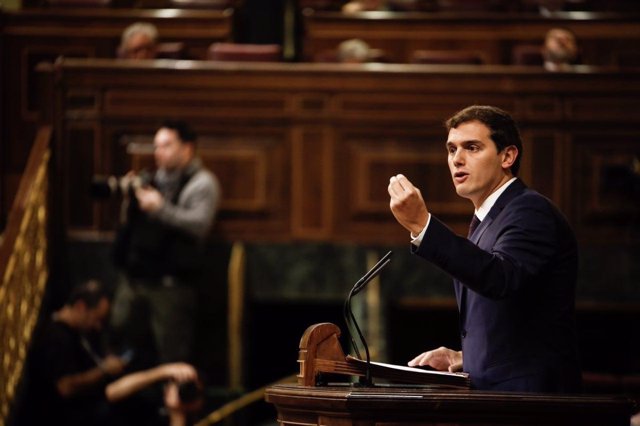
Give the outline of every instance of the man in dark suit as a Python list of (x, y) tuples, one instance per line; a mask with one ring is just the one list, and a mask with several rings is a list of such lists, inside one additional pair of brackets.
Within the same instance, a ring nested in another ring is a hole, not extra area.
[(429, 212), (420, 191), (403, 174), (391, 177), (389, 187), (391, 209), (398, 222), (411, 232), (413, 252), (441, 268), (453, 277), (460, 314), (461, 352), (442, 347), (422, 353), (408, 363), (412, 366), (428, 365), (438, 370), (455, 371), (461, 369), (470, 374), (472, 386), (476, 389), (541, 392), (574, 392), (580, 389), (580, 372), (578, 364), (574, 322), (574, 305), (577, 270), (577, 244), (573, 233), (563, 216), (551, 201), (529, 188), (516, 177), (522, 155), (522, 144), (516, 124), (508, 113), (491, 106), (471, 106), (457, 113), (445, 123), (449, 133), (446, 145), (449, 167), (457, 194), (473, 202), (475, 215), (468, 239), (457, 235)]

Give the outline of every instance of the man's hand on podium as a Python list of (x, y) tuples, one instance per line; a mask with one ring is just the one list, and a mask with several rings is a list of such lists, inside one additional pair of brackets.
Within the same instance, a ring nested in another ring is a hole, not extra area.
[(422, 353), (407, 363), (410, 367), (425, 366), (429, 366), (439, 371), (459, 372), (462, 371), (463, 364), (462, 359), (462, 351), (456, 351), (443, 347), (439, 347), (439, 348)]

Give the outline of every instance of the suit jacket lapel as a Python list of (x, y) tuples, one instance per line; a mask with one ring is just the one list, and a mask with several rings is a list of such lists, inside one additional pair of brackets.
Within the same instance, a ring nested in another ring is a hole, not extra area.
[(496, 201), (487, 215), (482, 221), (474, 233), (471, 237), (472, 242), (477, 245), (484, 232), (486, 231), (493, 221), (498, 215), (512, 199), (523, 192), (527, 187), (522, 181), (521, 179), (517, 179), (504, 191)]

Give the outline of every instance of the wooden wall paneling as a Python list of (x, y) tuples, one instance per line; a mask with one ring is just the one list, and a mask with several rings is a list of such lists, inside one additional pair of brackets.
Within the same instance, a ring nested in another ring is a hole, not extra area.
[(209, 118), (213, 119), (247, 117), (257, 117), (261, 120), (283, 117), (288, 107), (288, 101), (282, 94), (275, 92), (265, 92), (257, 91), (253, 92), (237, 90), (205, 90), (194, 88), (163, 88), (162, 82), (158, 81), (156, 86), (142, 90), (128, 87), (118, 87), (109, 89), (105, 95), (105, 102), (104, 107), (106, 116), (117, 118), (124, 118), (133, 116), (146, 117), (161, 117), (167, 115), (169, 109), (173, 117), (192, 118)]
[(539, 126), (534, 126), (521, 131), (523, 142), (523, 155), (521, 159), (521, 169), (519, 175), (528, 185), (554, 201), (562, 209), (566, 208), (563, 194), (563, 185), (564, 177), (562, 171), (566, 168), (564, 150), (564, 135), (562, 131), (551, 128), (539, 128)]
[(63, 192), (66, 194), (65, 207), (68, 226), (72, 228), (97, 230), (99, 215), (97, 208), (94, 204), (89, 192), (91, 181), (101, 157), (101, 141), (99, 137), (99, 126), (94, 122), (74, 122), (66, 124), (64, 141), (65, 149), (63, 154), (66, 167), (64, 174), (63, 187), (67, 189)]
[[(287, 133), (278, 128), (256, 127), (249, 130), (237, 127), (226, 130), (227, 136), (209, 136), (212, 145), (207, 151), (205, 142), (199, 149), (205, 162), (219, 178), (223, 191), (223, 196), (219, 218), (219, 230), (222, 237), (228, 240), (243, 239), (259, 241), (268, 240), (280, 241), (288, 239), (290, 235), (291, 207), (291, 143)], [(202, 140), (207, 140), (206, 134)]]
[(584, 241), (603, 242), (614, 236), (619, 243), (634, 241), (640, 235), (638, 224), (640, 217), (640, 175), (634, 166), (640, 157), (640, 140), (637, 134), (623, 129), (599, 129), (586, 133), (577, 131), (570, 136), (570, 154), (573, 158), (573, 174), (570, 184), (573, 217), (576, 230)]
[(42, 106), (39, 102), (42, 98), (35, 70), (36, 65), (43, 60), (53, 60), (58, 56), (57, 49), (67, 54), (89, 57), (92, 53), (91, 49), (81, 49), (49, 43), (43, 43), (31, 45), (27, 42), (18, 42), (6, 36), (4, 45), (6, 62), (14, 65), (3, 67), (3, 79), (1, 84), (3, 101), (11, 106), (3, 109), (3, 120), (5, 124), (2, 129), (2, 138), (8, 142), (3, 152), (4, 172), (6, 179), (2, 196), (4, 204), (8, 209), (13, 199), (36, 133), (36, 126)]
[[(401, 90), (384, 85), (388, 83), (397, 83), (396, 79), (379, 79), (378, 86), (372, 89), (370, 93), (350, 92), (338, 93), (334, 94), (335, 112), (335, 121), (368, 121), (378, 124), (386, 121), (387, 125), (402, 127), (407, 125), (411, 128), (420, 127), (437, 129), (440, 133), (443, 146), (446, 141), (447, 132), (444, 126), (444, 121), (460, 109), (472, 104), (481, 104), (494, 105), (513, 112), (516, 116), (521, 115), (518, 101), (514, 97), (491, 93), (490, 84), (467, 81), (462, 76), (459, 83), (447, 77), (440, 79), (435, 74), (433, 80), (428, 82), (429, 86), (425, 86), (424, 79), (411, 80), (408, 75)], [(465, 85), (465, 89), (460, 88)]]
[[(333, 189), (335, 185), (334, 171), (341, 160), (334, 155), (334, 132), (330, 125), (303, 124), (290, 126), (291, 141), (291, 235), (294, 239), (299, 238), (325, 240), (331, 236), (333, 227), (333, 211), (336, 200)], [(337, 116), (336, 100), (333, 94), (317, 92), (293, 91), (289, 97), (288, 110), (296, 120), (313, 121), (330, 119)]]
[(422, 192), (431, 210), (456, 228), (456, 221), (467, 223), (466, 216), (471, 211), (471, 205), (456, 195), (448, 169), (442, 133), (439, 128), (431, 128), (415, 133), (409, 131), (391, 130), (379, 127), (375, 127), (365, 130), (350, 130), (336, 135), (336, 157), (340, 158), (337, 170), (337, 181), (342, 183), (335, 187), (337, 200), (336, 205), (336, 223), (337, 233), (347, 239), (359, 241), (375, 240), (384, 241), (385, 235), (394, 240), (402, 240), (406, 233), (393, 219), (389, 206), (388, 183), (391, 176), (401, 173), (408, 177)]
[[(615, 65), (615, 53), (621, 51), (626, 51), (631, 47), (636, 45), (640, 36), (640, 27), (638, 23), (640, 16), (634, 13), (618, 14), (602, 14), (603, 19), (599, 22), (592, 22), (592, 23), (576, 21), (569, 24), (569, 28), (576, 34), (576, 38), (578, 42), (579, 51), (582, 63), (594, 65)], [(600, 14), (593, 14), (597, 17)]]
[(334, 153), (334, 139), (332, 129), (325, 126), (297, 126), (292, 129), (292, 153), (291, 198), (292, 206), (291, 231), (293, 238), (302, 237), (322, 240), (330, 238), (333, 225), (333, 211), (337, 206), (334, 190), (336, 183), (334, 177), (334, 169), (345, 165), (342, 158), (336, 157)]
[(303, 17), (306, 34), (304, 43), (305, 57), (312, 58), (319, 52), (329, 49), (335, 49), (341, 41), (351, 38), (361, 38), (375, 48), (385, 49), (391, 62), (408, 62), (414, 49), (444, 49), (481, 50), (489, 64), (510, 63), (511, 49), (518, 44), (542, 44), (547, 30), (554, 27), (566, 27), (575, 32), (583, 54), (584, 64), (605, 65), (612, 64), (611, 45), (617, 43), (620, 48), (632, 45), (640, 39), (640, 28), (637, 24), (640, 18), (637, 14), (593, 13), (582, 13), (560, 12), (545, 16), (530, 14), (515, 14), (493, 13), (471, 14), (368, 12), (351, 15), (334, 12), (321, 12), (307, 11)]
[(427, 49), (444, 50), (449, 49), (480, 50), (485, 54), (488, 63), (497, 63), (500, 55), (498, 46), (490, 40), (483, 40), (483, 34), (487, 34), (486, 25), (479, 30), (473, 22), (465, 21), (463, 25), (455, 18), (447, 20), (430, 19), (435, 15), (423, 14), (385, 13), (364, 13), (357, 16), (350, 16), (339, 13), (323, 12), (312, 12), (305, 15), (304, 25), (306, 29), (305, 48), (306, 56), (311, 58), (318, 52), (329, 49), (335, 49), (341, 41), (351, 38), (361, 38), (371, 45), (371, 47), (385, 50), (390, 62), (408, 62), (415, 49)]
[(30, 9), (0, 11), (3, 65), (1, 86), (3, 102), (12, 108), (2, 108), (2, 140), (12, 141), (2, 151), (4, 161), (0, 216), (4, 215), (14, 196), (35, 132), (41, 98), (34, 74), (35, 65), (42, 61), (53, 61), (60, 55), (67, 57), (98, 57), (111, 58), (115, 56), (121, 33), (130, 24), (137, 21), (152, 22), (158, 27), (162, 41), (183, 41), (187, 46), (189, 55), (197, 59), (203, 58), (210, 43), (217, 41), (230, 41), (232, 33), (232, 10), (222, 11), (166, 9), (139, 10), (80, 8), (36, 8)]
[(564, 106), (563, 99), (557, 93), (549, 93), (551, 94), (527, 96), (518, 102), (521, 115), (522, 115), (521, 119), (528, 121), (543, 121), (550, 122), (563, 120), (564, 110)]
[(41, 62), (54, 62), (60, 56), (80, 58), (87, 58), (96, 57), (96, 48), (92, 46), (77, 46), (69, 45), (67, 40), (61, 39), (56, 43), (49, 40), (45, 43), (40, 42), (37, 40), (27, 40), (21, 45), (20, 52), (20, 65), (16, 71), (14, 82), (18, 81), (20, 85), (20, 107), (22, 121), (34, 122), (37, 118), (37, 113), (43, 108), (39, 104), (41, 97), (37, 91), (36, 76), (35, 71), (36, 65)]
[[(640, 120), (640, 98), (632, 97), (623, 97), (605, 94), (589, 94), (585, 96), (575, 95), (567, 98), (565, 102), (566, 113), (569, 119), (579, 121), (592, 122), (615, 121), (624, 122), (628, 120), (635, 121)], [(619, 83), (622, 88), (627, 84), (632, 84), (631, 78), (635, 78), (628, 75), (621, 75)]]
[[(1, 12), (6, 23), (4, 32), (12, 43), (37, 46), (43, 44), (54, 44), (67, 49), (92, 49), (96, 52), (90, 56), (109, 58), (115, 58), (122, 31), (129, 25), (138, 21), (152, 22), (158, 29), (161, 42), (184, 42), (187, 49), (187, 57), (194, 59), (204, 59), (209, 45), (217, 41), (229, 41), (232, 33), (231, 23), (232, 11), (179, 10), (175, 9), (169, 10), (158, 9), (154, 10), (126, 10), (79, 8), (50, 9), (49, 8)], [(62, 54), (69, 55), (60, 49), (52, 51), (56, 56)]]
[(67, 117), (73, 117), (77, 119), (81, 117), (85, 119), (94, 119), (98, 117), (101, 112), (102, 106), (102, 92), (98, 90), (76, 90), (72, 89), (67, 92), (65, 101), (66, 105), (66, 113)]
[(552, 123), (561, 123), (564, 119), (564, 103), (562, 97), (557, 94), (549, 94), (545, 96), (525, 96), (518, 103), (518, 113), (517, 121), (521, 122), (520, 126), (521, 136), (523, 140), (523, 154), (520, 175), (526, 183), (554, 201), (559, 206), (563, 209), (563, 177), (561, 173), (564, 159), (563, 150), (563, 129), (556, 129)]
[(270, 199), (272, 188), (269, 184), (268, 168), (282, 166), (274, 163), (274, 153), (269, 151), (281, 143), (269, 137), (248, 136), (227, 138), (211, 137), (202, 138), (198, 144), (198, 152), (205, 165), (215, 172), (223, 185), (224, 195), (221, 206), (230, 213), (254, 215), (268, 215), (270, 211)]
[(232, 22), (233, 10), (196, 10), (162, 9), (57, 8), (34, 8), (14, 11), (3, 11), (3, 17), (6, 23), (5, 32), (13, 37), (52, 38), (66, 38), (70, 45), (85, 45), (100, 46), (100, 57), (115, 57), (121, 34), (126, 27), (134, 22), (143, 21), (153, 23), (158, 29), (161, 42), (185, 42), (189, 54), (196, 59), (203, 59), (209, 44), (218, 41), (230, 41), (232, 34)]
[[(161, 119), (168, 116), (188, 120), (203, 137), (207, 136), (225, 151), (211, 150), (211, 161), (219, 172), (223, 188), (231, 188), (223, 202), (218, 230), (225, 238), (265, 241), (315, 240), (352, 241), (361, 243), (406, 242), (406, 236), (388, 210), (387, 179), (395, 173), (409, 174), (428, 197), (430, 209), (460, 233), (465, 231), (472, 205), (456, 196), (446, 165), (444, 119), (462, 107), (475, 103), (496, 105), (512, 112), (522, 128), (525, 148), (522, 173), (524, 179), (560, 204), (572, 219), (581, 216), (574, 203), (578, 140), (572, 135), (597, 134), (640, 121), (633, 110), (639, 88), (633, 72), (617, 73), (607, 69), (582, 68), (576, 73), (547, 73), (530, 69), (499, 67), (435, 67), (412, 65), (351, 66), (308, 64), (224, 64), (181, 62), (178, 70), (168, 62), (126, 65), (106, 60), (66, 60), (59, 66), (60, 85), (79, 95), (76, 104), (92, 106), (90, 92), (99, 88), (103, 107), (96, 112), (105, 132), (152, 133)], [(78, 111), (64, 115), (70, 121), (95, 117), (87, 111), (82, 116)], [(615, 112), (597, 113), (602, 109), (598, 100)], [(603, 234), (614, 229), (603, 223)], [(315, 188), (308, 194), (304, 188)]]

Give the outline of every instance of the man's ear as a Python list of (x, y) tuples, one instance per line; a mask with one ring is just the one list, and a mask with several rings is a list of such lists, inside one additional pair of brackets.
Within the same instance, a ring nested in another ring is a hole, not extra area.
[(186, 150), (187, 148), (188, 154), (191, 158), (195, 156), (196, 147), (194, 143), (190, 142), (186, 142), (185, 145)]
[(502, 165), (501, 163), (503, 169), (510, 169), (515, 162), (519, 154), (517, 147), (514, 144), (509, 146), (505, 147), (501, 153), (502, 157)]

